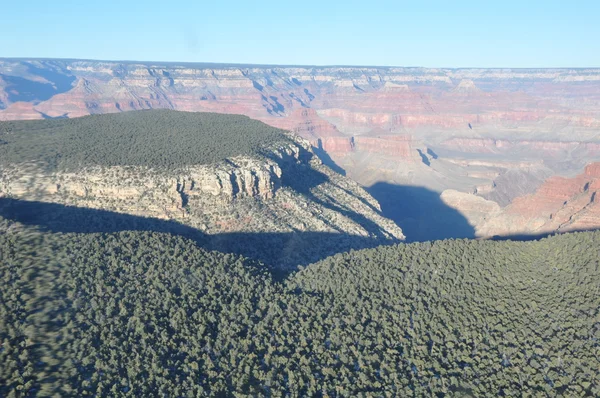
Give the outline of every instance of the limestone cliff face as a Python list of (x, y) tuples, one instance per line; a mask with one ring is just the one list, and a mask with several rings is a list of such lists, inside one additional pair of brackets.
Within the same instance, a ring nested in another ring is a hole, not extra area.
[(317, 140), (317, 146), (329, 153), (342, 154), (348, 153), (354, 151), (355, 149), (354, 137), (327, 137)]
[(318, 140), (316, 145), (327, 152), (338, 156), (354, 152), (360, 152), (370, 154), (378, 154), (409, 162), (419, 161), (418, 146), (410, 136), (388, 136), (384, 135), (376, 137), (361, 136), (353, 137), (326, 137)]
[(511, 140), (503, 139), (481, 138), (456, 137), (445, 141), (440, 145), (444, 148), (464, 153), (487, 154), (503, 154), (519, 152), (528, 153), (535, 153), (539, 156), (552, 157), (560, 157), (574, 152), (580, 156), (596, 156), (600, 155), (600, 143), (592, 142), (566, 141), (531, 140), (515, 139)]
[[(240, 158), (217, 165), (191, 167), (172, 173), (160, 173), (153, 170), (133, 167), (89, 168), (82, 172), (72, 173), (58, 173), (46, 174), (31, 165), (27, 168), (17, 167), (3, 169), (3, 180), (0, 184), (0, 194), (10, 197), (45, 200), (55, 198), (63, 198), (67, 201), (71, 198), (75, 201), (89, 201), (92, 206), (94, 201), (119, 201), (123, 204), (130, 200), (139, 201), (153, 191), (164, 193), (163, 200), (172, 203), (147, 216), (162, 217), (167, 215), (166, 209), (173, 208), (183, 209), (186, 198), (209, 195), (225, 203), (238, 198), (249, 197), (265, 199), (273, 198), (277, 189), (281, 184), (281, 168), (274, 162)], [(151, 210), (156, 206), (152, 206), (147, 209)]]
[(161, 171), (137, 167), (95, 167), (76, 172), (60, 172), (46, 173), (38, 164), (17, 165), (0, 169), (0, 197), (46, 202), (107, 210), (134, 215), (177, 221), (195, 228), (207, 234), (217, 234), (227, 232), (283, 232), (304, 231), (337, 233), (393, 240), (405, 238), (401, 230), (391, 221), (382, 216), (378, 203), (355, 183), (325, 167), (313, 153), (307, 141), (294, 136), (294, 142), (273, 147), (262, 157), (235, 157), (215, 164), (192, 166), (177, 170)]
[(417, 148), (411, 136), (398, 136), (361, 137), (359, 136), (354, 139), (357, 150), (369, 153), (381, 154), (403, 159), (410, 161), (414, 161), (418, 155)]

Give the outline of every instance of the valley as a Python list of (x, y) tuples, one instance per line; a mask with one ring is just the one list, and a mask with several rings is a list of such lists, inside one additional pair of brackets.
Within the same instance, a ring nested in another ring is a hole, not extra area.
[(96, 2), (8, 1), (0, 7), (0, 380), (0, 398), (93, 397), (345, 398), (600, 397), (600, 23), (600, 2), (484, 1), (379, 2), (117, 1)]

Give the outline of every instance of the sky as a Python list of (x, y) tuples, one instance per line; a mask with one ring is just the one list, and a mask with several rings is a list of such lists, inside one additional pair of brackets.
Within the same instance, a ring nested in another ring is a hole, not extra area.
[(313, 1), (257, 0), (251, 1), (204, 0), (188, 1), (166, 0), (108, 0), (98, 1), (76, 0), (4, 0), (0, 6), (0, 57), (66, 58), (151, 61), (240, 63), (294, 65), (349, 65), (458, 67), (600, 67), (600, 1), (574, 0), (553, 1), (524, 0), (432, 1), (423, 0)]

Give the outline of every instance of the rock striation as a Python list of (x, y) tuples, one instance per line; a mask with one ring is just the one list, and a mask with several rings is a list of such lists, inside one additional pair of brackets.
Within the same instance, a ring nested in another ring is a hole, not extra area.
[[(8, 165), (0, 170), (0, 198), (52, 203), (91, 209), (98, 209), (125, 214), (174, 221), (194, 228), (206, 236), (219, 236), (232, 233), (267, 234), (298, 234), (296, 239), (302, 240), (302, 233), (324, 233), (339, 236), (335, 243), (340, 251), (351, 249), (351, 236), (372, 240), (373, 244), (389, 243), (404, 239), (401, 229), (383, 216), (378, 203), (356, 183), (325, 166), (314, 154), (308, 141), (296, 136), (290, 136), (291, 142), (274, 145), (265, 155), (232, 157), (218, 163), (185, 167), (174, 170), (159, 170), (136, 166), (88, 167), (77, 172), (57, 171), (49, 172), (36, 163)], [(294, 264), (292, 257), (280, 260), (286, 264)]]
[(495, 202), (470, 194), (449, 190), (443, 192), (441, 197), (447, 205), (456, 209), (462, 213), (475, 228), (477, 236), (484, 237), (503, 236), (540, 235), (552, 233), (594, 229), (600, 225), (600, 203), (598, 197), (600, 190), (600, 163), (594, 163), (587, 166), (581, 174), (571, 178), (556, 176), (549, 177), (534, 193), (518, 197), (505, 207), (501, 207)]
[[(536, 69), (522, 70), (500, 69), (443, 69), (372, 67), (293, 67), (205, 64), (174, 64), (70, 60), (0, 59), (0, 110), (0, 119), (83, 116), (87, 114), (158, 108), (245, 114), (278, 125), (287, 124), (307, 136), (333, 134), (340, 129), (349, 131), (381, 129), (458, 128), (466, 133), (475, 126), (510, 127), (513, 122), (558, 123), (579, 128), (599, 127), (598, 107), (598, 69)], [(522, 84), (531, 80), (536, 84)], [(28, 103), (28, 111), (22, 103)]]

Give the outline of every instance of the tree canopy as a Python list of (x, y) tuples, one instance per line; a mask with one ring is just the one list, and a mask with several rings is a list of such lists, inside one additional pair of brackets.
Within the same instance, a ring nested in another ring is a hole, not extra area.
[(600, 232), (573, 233), (534, 242), (502, 242), (455, 240), (387, 246), (334, 255), (302, 269), (284, 281), (275, 281), (263, 265), (235, 255), (204, 251), (189, 240), (167, 234), (137, 231), (102, 234), (66, 234), (37, 232), (0, 220), (0, 271), (0, 396), (504, 396), (600, 396)]
[(191, 165), (214, 163), (230, 157), (242, 155), (259, 155), (265, 147), (288, 140), (283, 131), (247, 117), (239, 115), (181, 112), (169, 110), (147, 110), (141, 111), (86, 116), (81, 118), (32, 121), (0, 121), (0, 165), (27, 162), (41, 162), (52, 170), (57, 169), (75, 171), (87, 166), (143, 166), (160, 169), (171, 169)]

